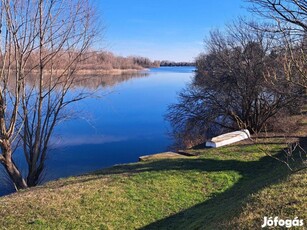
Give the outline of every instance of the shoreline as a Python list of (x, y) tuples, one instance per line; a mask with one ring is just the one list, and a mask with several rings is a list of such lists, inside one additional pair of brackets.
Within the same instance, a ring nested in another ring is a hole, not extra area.
[(113, 69), (109, 70), (101, 69), (81, 69), (76, 71), (77, 74), (80, 75), (91, 75), (89, 74), (98, 75), (111, 75), (115, 76), (120, 75), (134, 74), (142, 72), (146, 72), (149, 71), (149, 68), (143, 68), (141, 69)]

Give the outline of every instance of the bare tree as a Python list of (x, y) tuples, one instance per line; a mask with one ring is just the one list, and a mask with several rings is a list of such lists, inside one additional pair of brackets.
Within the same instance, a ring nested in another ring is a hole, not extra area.
[[(250, 10), (254, 13), (258, 14), (261, 18), (266, 20), (267, 24), (265, 25), (255, 26), (251, 25), (251, 28), (271, 34), (275, 34), (275, 38), (277, 42), (275, 49), (279, 51), (279, 61), (283, 70), (281, 73), (267, 74), (267, 81), (274, 81), (277, 75), (283, 75), (287, 81), (305, 89), (305, 95), (307, 95), (307, 4), (306, 0), (246, 0), (253, 5), (251, 5)], [(259, 149), (268, 155), (285, 164), (286, 164), (290, 171), (296, 172), (306, 168), (306, 152), (302, 143), (296, 142), (298, 143), (289, 143), (284, 155), (285, 156), (279, 157), (270, 155), (269, 151), (263, 149)]]
[[(1, 0), (1, 43), (0, 59), (1, 63), (0, 110), (0, 144), (1, 150), (0, 159), (17, 190), (37, 185), (42, 174), (51, 136), (55, 127), (60, 120), (64, 119), (64, 108), (71, 103), (83, 99), (86, 95), (82, 92), (74, 96), (68, 96), (70, 89), (74, 87), (74, 75), (83, 54), (89, 48), (96, 32), (93, 21), (93, 13), (88, 0), (31, 0), (27, 1), (19, 0), (15, 1)], [(14, 149), (20, 146), (21, 144), (28, 167), (27, 178), (23, 177), (13, 159)]]
[(259, 27), (257, 29), (265, 30), (269, 33), (275, 33), (280, 35), (277, 38), (279, 42), (279, 46), (283, 46), (285, 48), (284, 57), (284, 68), (288, 80), (305, 88), (307, 93), (307, 39), (307, 4), (305, 0), (246, 0), (252, 4), (251, 11), (268, 20), (271, 26)]
[(276, 21), (280, 25), (279, 29), (289, 29), (298, 33), (306, 33), (307, 29), (307, 2), (304, 0), (247, 0), (253, 4), (251, 8), (252, 11), (258, 14), (271, 20), (272, 19)]
[[(285, 78), (282, 66), (281, 57), (283, 50), (275, 50), (275, 42), (274, 33), (269, 38), (266, 32), (254, 30), (250, 30), (250, 28), (245, 22), (239, 21), (228, 27), (228, 31), (223, 34), (217, 30), (211, 33), (210, 37), (206, 42), (208, 54), (200, 55), (196, 62), (197, 71), (193, 82), (179, 96), (180, 102), (171, 106), (167, 117), (173, 126), (175, 135), (194, 136), (201, 140), (199, 137), (208, 135), (216, 130), (246, 128), (253, 133), (257, 133), (263, 130), (270, 118), (277, 114), (281, 110), (300, 108), (302, 104), (302, 88), (289, 83)], [(268, 76), (276, 76), (268, 81)]]

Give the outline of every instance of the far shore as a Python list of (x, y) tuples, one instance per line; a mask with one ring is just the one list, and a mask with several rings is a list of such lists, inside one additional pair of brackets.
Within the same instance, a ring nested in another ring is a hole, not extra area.
[(112, 69), (108, 70), (102, 69), (81, 69), (77, 71), (77, 74), (84, 75), (88, 75), (92, 74), (99, 75), (118, 75), (133, 74), (141, 72), (147, 71), (150, 69), (144, 68), (140, 69)]

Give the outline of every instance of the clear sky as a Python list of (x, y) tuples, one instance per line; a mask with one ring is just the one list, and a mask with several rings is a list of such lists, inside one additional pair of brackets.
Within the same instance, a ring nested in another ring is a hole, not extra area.
[(136, 55), (148, 57), (153, 60), (192, 61), (200, 52), (204, 51), (204, 46), (203, 41), (211, 29), (217, 28), (222, 29), (225, 24), (235, 19), (239, 16), (246, 15), (248, 11), (244, 8), (247, 4), (242, 0), (93, 0), (96, 7), (96, 12), (101, 19), (102, 23), (105, 28), (104, 37), (97, 45), (105, 50), (124, 56)]

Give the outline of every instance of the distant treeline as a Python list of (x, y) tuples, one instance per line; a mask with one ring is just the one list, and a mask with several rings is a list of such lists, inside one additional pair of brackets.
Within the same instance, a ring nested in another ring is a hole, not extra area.
[[(52, 64), (54, 69), (64, 69), (67, 64), (68, 60), (73, 57), (77, 60), (78, 66), (78, 70), (104, 71), (121, 70), (141, 70), (145, 68), (150, 68), (164, 66), (195, 66), (195, 62), (176, 62), (164, 60), (162, 61), (155, 60), (153, 61), (146, 57), (138, 56), (131, 56), (125, 57), (116, 55), (111, 52), (103, 51), (92, 51), (84, 53), (79, 56), (77, 52), (73, 52), (67, 53), (61, 50), (60, 50), (55, 54), (55, 59)], [(28, 57), (25, 69), (30, 70), (38, 70), (37, 61), (39, 58), (39, 52), (33, 51)], [(14, 67), (15, 63), (12, 63), (10, 65)], [(2, 57), (0, 57), (0, 62), (2, 61)], [(1, 62), (0, 65), (1, 68)]]
[(166, 60), (160, 62), (160, 66), (195, 66), (195, 63), (193, 62), (181, 62), (165, 61)]
[(155, 67), (159, 67), (160, 65), (160, 61), (151, 61), (149, 58), (137, 56), (131, 56), (127, 57), (117, 56), (110, 52), (102, 52), (92, 51), (94, 52), (89, 52), (85, 54), (81, 63), (82, 63), (81, 68), (84, 69), (94, 69), (92, 68), (99, 69), (107, 70), (120, 69), (139, 69)]
[(164, 66), (195, 66), (195, 62), (177, 62), (164, 60), (162, 61), (156, 61), (158, 60), (153, 61), (148, 58), (139, 56), (132, 56), (124, 57), (115, 55), (111, 52), (91, 51), (83, 55), (80, 67), (85, 70), (89, 69), (93, 70), (97, 69), (102, 70), (116, 70), (114, 69), (126, 70), (133, 69), (140, 70), (144, 68), (148, 68)]

